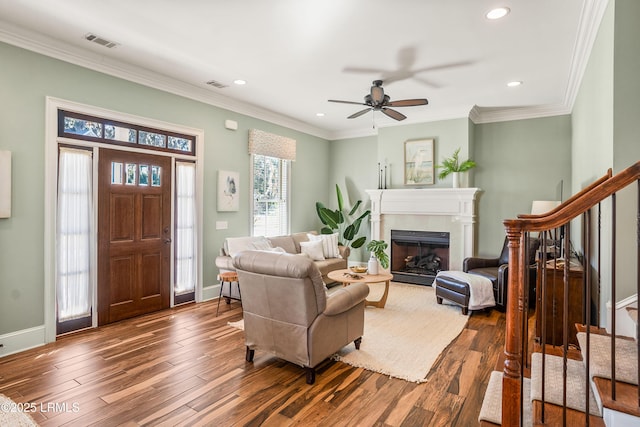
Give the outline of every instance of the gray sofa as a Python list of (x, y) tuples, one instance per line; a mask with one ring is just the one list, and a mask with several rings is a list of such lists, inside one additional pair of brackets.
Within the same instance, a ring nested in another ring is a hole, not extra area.
[[(226, 238), (218, 256), (216, 258), (215, 263), (221, 273), (228, 271), (236, 271), (232, 258), (235, 255), (243, 251), (250, 250), (264, 250), (269, 251), (281, 248), (284, 252), (292, 254), (301, 254), (301, 249), (300, 242), (304, 242), (309, 241), (307, 234), (312, 234), (317, 235), (317, 231), (311, 231), (307, 232), (299, 232), (288, 235), (273, 237), (252, 236), (248, 237), (238, 237)], [(341, 258), (328, 258), (324, 260), (313, 261), (318, 268), (326, 285), (330, 284), (334, 281), (328, 279), (327, 274), (332, 271), (347, 268), (350, 251), (349, 247), (338, 246)]]
[(247, 362), (252, 362), (255, 350), (266, 352), (305, 368), (308, 385), (315, 382), (315, 367), (352, 341), (358, 350), (364, 331), (364, 319), (365, 299), (370, 290), (365, 283), (356, 283), (346, 287), (340, 287), (329, 295), (316, 265), (310, 258), (291, 254), (262, 251), (243, 251), (233, 257), (242, 290), (243, 312)]

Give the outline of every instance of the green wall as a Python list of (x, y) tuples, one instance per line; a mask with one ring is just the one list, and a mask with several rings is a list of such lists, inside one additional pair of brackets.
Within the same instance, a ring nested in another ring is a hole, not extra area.
[[(378, 136), (341, 140), (332, 142), (332, 183), (354, 182), (353, 188), (377, 188), (377, 162), (386, 163), (390, 169), (390, 188), (404, 188), (403, 180), (404, 142), (408, 140), (435, 138), (434, 157), (436, 163), (440, 163), (443, 157), (451, 155), (455, 149), (461, 148), (461, 159), (472, 158), (479, 164), (470, 174), (468, 186), (481, 188), (482, 192), (478, 200), (478, 218), (477, 253), (484, 256), (497, 256), (502, 246), (505, 234), (502, 220), (530, 212), (532, 200), (557, 200), (559, 182), (564, 181), (565, 199), (570, 188), (571, 170), (571, 124), (569, 115), (555, 117), (474, 125), (469, 119), (465, 118), (428, 123), (380, 128)], [(452, 183), (449, 176), (443, 182), (436, 177), (436, 183), (428, 188), (451, 187)], [(366, 253), (359, 253), (352, 261), (366, 260)], [(367, 197), (358, 191), (358, 197)]]
[[(638, 119), (640, 115), (640, 83), (638, 79), (640, 68), (640, 50), (637, 45), (640, 38), (640, 3), (636, 0), (615, 0), (614, 58), (613, 82), (614, 106), (613, 129), (613, 172), (619, 172), (640, 160), (640, 124)], [(617, 193), (617, 204), (616, 267), (617, 301), (637, 293), (637, 280), (636, 269), (629, 267), (638, 265), (638, 234), (628, 232), (638, 226), (637, 216), (638, 196), (638, 185), (632, 185)]]
[[(249, 197), (241, 197), (240, 212), (216, 212), (216, 186), (218, 169), (238, 171), (240, 175), (240, 191), (248, 196), (249, 182), (249, 157), (247, 149), (248, 129), (255, 128), (297, 139), (297, 159), (292, 166), (292, 232), (317, 228), (314, 200), (328, 198), (329, 164), (330, 145), (329, 141), (250, 117), (106, 75), (9, 45), (0, 43), (0, 100), (0, 149), (12, 151), (12, 218), (0, 220), (0, 335), (39, 326), (44, 323), (44, 187), (45, 97), (49, 96), (204, 130), (205, 139), (204, 160), (204, 225), (203, 229), (204, 261), (204, 286), (215, 285), (217, 272), (214, 261), (225, 237), (249, 235)], [(225, 119), (238, 121), (238, 131), (231, 131), (224, 128)], [(228, 230), (215, 230), (215, 221), (228, 221)]]
[(482, 256), (498, 256), (504, 240), (505, 234), (503, 220), (513, 218), (522, 213), (530, 213), (533, 200), (559, 200), (559, 186), (562, 181), (564, 189), (563, 199), (570, 197), (571, 169), (571, 117), (567, 115), (552, 117), (475, 125), (475, 148), (473, 156), (478, 164), (475, 174), (475, 185), (483, 190), (479, 205), (478, 253)]
[[(640, 18), (640, 2), (633, 0), (609, 1), (597, 35), (572, 113), (572, 153), (574, 193), (601, 176), (610, 168), (616, 173), (640, 160), (640, 145), (638, 137), (640, 130), (638, 119), (640, 112), (640, 82), (636, 79), (640, 65), (640, 52), (637, 48), (640, 32), (637, 23)], [(635, 215), (637, 203), (636, 189), (633, 185), (617, 194), (616, 242), (617, 260), (616, 276), (617, 280), (616, 297), (618, 301), (635, 294), (635, 272), (637, 267), (636, 220)], [(608, 198), (602, 205), (601, 233), (602, 258), (600, 313), (605, 313), (607, 301), (611, 298), (611, 260), (609, 254), (612, 236), (611, 202)], [(607, 319), (602, 315), (601, 324)], [(598, 260), (592, 259), (594, 265)]]

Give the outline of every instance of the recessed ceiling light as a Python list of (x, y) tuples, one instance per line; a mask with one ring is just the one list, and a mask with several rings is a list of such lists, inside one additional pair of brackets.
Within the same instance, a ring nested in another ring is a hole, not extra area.
[(319, 112), (315, 114), (317, 115), (315, 116), (320, 117), (324, 117), (325, 115), (325, 113)]
[(508, 14), (509, 14), (510, 10), (508, 7), (500, 7), (491, 10), (486, 14), (486, 18), (492, 20), (500, 19)]
[(523, 82), (521, 81), (512, 81), (506, 84), (508, 85), (506, 86), (511, 87), (516, 87), (522, 85)]
[(235, 81), (234, 79), (234, 84), (239, 85), (245, 85), (247, 82), (244, 80), (240, 79), (236, 79)]

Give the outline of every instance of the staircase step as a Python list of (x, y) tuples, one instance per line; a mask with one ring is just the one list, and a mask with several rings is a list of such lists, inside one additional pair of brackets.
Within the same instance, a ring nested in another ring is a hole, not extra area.
[(640, 407), (638, 393), (638, 386), (616, 381), (616, 400), (611, 399), (612, 391), (612, 380), (597, 377), (593, 379), (604, 408), (634, 416), (640, 418)]
[[(585, 400), (587, 392), (586, 381), (586, 374), (584, 364), (577, 360), (567, 359), (567, 379), (566, 406), (577, 411), (585, 412), (586, 407)], [(563, 406), (563, 358), (552, 355), (545, 355), (545, 373), (544, 377), (545, 381), (545, 403), (551, 403), (559, 406)], [(541, 353), (533, 353), (531, 359), (531, 382), (532, 386), (531, 395), (532, 400), (542, 401), (542, 362), (543, 358)], [(589, 386), (589, 412), (593, 415), (602, 416), (602, 412), (595, 399), (593, 392)]]
[[(638, 383), (638, 356), (637, 341), (629, 339), (616, 338), (615, 342), (616, 350), (616, 380), (637, 385)], [(590, 376), (611, 379), (611, 337), (597, 334), (590, 334)], [(586, 362), (586, 333), (578, 332), (577, 337), (583, 358)]]
[[(563, 407), (545, 402), (544, 407), (544, 422), (542, 422), (542, 402), (535, 400), (533, 402), (533, 426), (582, 426), (586, 425), (585, 414), (586, 413), (567, 408), (566, 413), (566, 423), (563, 422)], [(593, 415), (589, 415), (589, 427), (605, 427), (606, 425), (603, 418)]]
[[(489, 382), (485, 393), (479, 417), (479, 422), (483, 425), (487, 425), (487, 423), (498, 425), (502, 425), (502, 385), (503, 373), (500, 371), (493, 371), (490, 376)], [(523, 399), (524, 405), (523, 426), (531, 426), (531, 410), (530, 399), (531, 381), (527, 378), (523, 378)]]

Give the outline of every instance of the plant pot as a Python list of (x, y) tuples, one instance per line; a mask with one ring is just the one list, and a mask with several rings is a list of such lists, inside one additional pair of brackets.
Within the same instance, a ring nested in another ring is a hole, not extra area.
[(379, 274), (378, 273), (379, 267), (377, 258), (372, 254), (368, 262), (368, 274), (375, 275)]
[(460, 177), (461, 173), (459, 172), (452, 172), (453, 182), (453, 188), (458, 188), (462, 185), (460, 185), (461, 175)]

